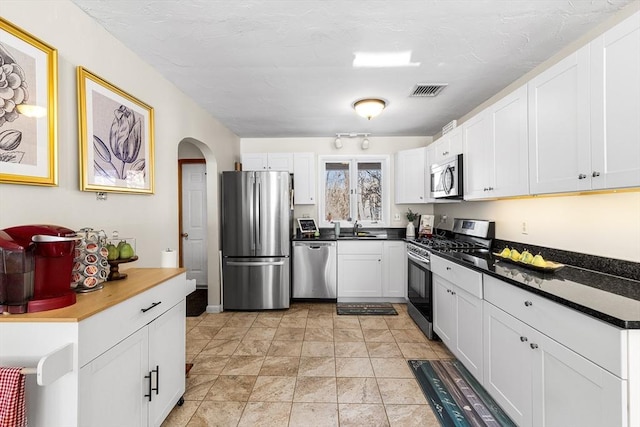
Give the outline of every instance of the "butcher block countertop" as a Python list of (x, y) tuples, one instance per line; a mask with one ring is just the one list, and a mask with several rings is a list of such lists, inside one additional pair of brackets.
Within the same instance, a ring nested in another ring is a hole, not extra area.
[(93, 292), (77, 294), (77, 300), (75, 304), (64, 308), (33, 313), (21, 314), (5, 314), (0, 316), (0, 322), (78, 322), (120, 303), (185, 272), (185, 268), (132, 268), (126, 270), (128, 277), (124, 280), (104, 282), (104, 288)]

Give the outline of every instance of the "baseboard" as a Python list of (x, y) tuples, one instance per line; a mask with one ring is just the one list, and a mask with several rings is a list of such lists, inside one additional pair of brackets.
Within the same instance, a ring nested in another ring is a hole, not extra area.
[(209, 313), (220, 313), (223, 311), (221, 305), (207, 305), (206, 312)]

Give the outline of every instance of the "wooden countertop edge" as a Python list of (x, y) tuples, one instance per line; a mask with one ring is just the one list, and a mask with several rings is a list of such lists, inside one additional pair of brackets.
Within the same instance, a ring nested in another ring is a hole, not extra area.
[(78, 322), (98, 313), (137, 295), (185, 272), (185, 268), (132, 268), (126, 270), (128, 277), (123, 280), (104, 283), (104, 288), (93, 292), (77, 294), (77, 300), (75, 304), (67, 307), (34, 313), (18, 314), (5, 314), (0, 317), (0, 323), (53, 322), (61, 323), (66, 322)]

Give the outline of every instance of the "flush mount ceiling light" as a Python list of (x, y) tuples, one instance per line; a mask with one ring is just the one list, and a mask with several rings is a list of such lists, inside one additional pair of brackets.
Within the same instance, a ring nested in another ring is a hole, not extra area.
[(399, 67), (415, 67), (421, 64), (418, 62), (411, 62), (412, 51), (393, 52), (354, 52), (354, 59), (352, 65), (355, 68), (376, 68)]
[(386, 106), (386, 102), (384, 100), (376, 98), (370, 98), (366, 99), (362, 99), (357, 101), (352, 105), (357, 114), (370, 120), (380, 114)]

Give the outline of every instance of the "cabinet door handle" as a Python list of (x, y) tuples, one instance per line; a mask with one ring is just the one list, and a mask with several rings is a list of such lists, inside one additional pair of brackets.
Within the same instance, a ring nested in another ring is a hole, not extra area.
[(578, 178), (579, 180), (586, 179), (587, 177), (587, 175), (585, 174), (579, 174)]
[(449, 289), (445, 290), (448, 292), (446, 293), (451, 293), (451, 290)]
[(491, 191), (495, 189), (492, 187), (488, 187), (488, 191)]
[(450, 271), (452, 269), (450, 267), (446, 267), (446, 270)]
[(531, 349), (535, 349), (534, 350), (538, 348), (538, 345), (534, 343), (531, 343), (530, 345)]
[(527, 308), (528, 307), (532, 306), (533, 303), (530, 301), (525, 301), (524, 304)]
[(592, 173), (592, 177), (598, 177), (600, 176), (600, 172), (596, 171), (593, 171)]
[(456, 292), (452, 290), (451, 293), (453, 295), (457, 294), (456, 293)]
[[(156, 365), (156, 369), (152, 370), (150, 374), (154, 372), (156, 373), (156, 387), (154, 388), (150, 388), (151, 391), (155, 391), (157, 396), (159, 393), (159, 365)], [(150, 382), (151, 384), (151, 379)]]
[(148, 394), (145, 394), (144, 397), (148, 397), (149, 402), (153, 401), (152, 400), (152, 373), (150, 370), (149, 374), (144, 377), (145, 379), (149, 378)]
[(528, 338), (524, 336), (521, 336), (520, 338), (521, 342), (527, 342), (528, 340)]
[(157, 306), (161, 304), (161, 301), (157, 302), (152, 303), (152, 305), (146, 308), (142, 309), (141, 308), (141, 312), (145, 313), (146, 312)]

